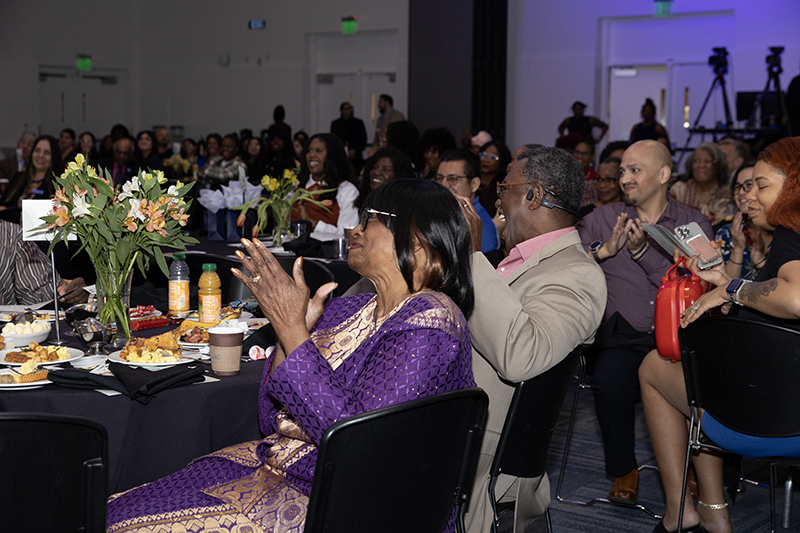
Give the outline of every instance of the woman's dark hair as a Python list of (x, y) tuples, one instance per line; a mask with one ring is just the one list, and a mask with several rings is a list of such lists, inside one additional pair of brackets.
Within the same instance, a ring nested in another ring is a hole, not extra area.
[(273, 117), (273, 118), (276, 123), (280, 123), (284, 122), (285, 116), (285, 110), (283, 105), (278, 105), (274, 108)]
[(374, 166), (383, 158), (388, 158), (391, 160), (395, 175), (395, 179), (413, 179), (417, 177), (407, 156), (397, 149), (390, 147), (385, 147), (380, 149), (372, 156), (365, 161), (358, 198), (354, 202), (354, 206), (360, 209), (371, 190), (370, 188), (371, 182), (369, 175)]
[(602, 162), (606, 160), (614, 151), (620, 150), (627, 150), (627, 148), (631, 146), (632, 142), (624, 140), (619, 140), (610, 142), (601, 152), (599, 159)]
[(41, 135), (34, 142), (30, 157), (21, 173), (18, 173), (8, 186), (3, 198), (3, 204), (12, 207), (16, 207), (16, 203), (24, 192), (28, 184), (32, 179), (34, 174), (33, 159), (33, 153), (40, 141), (45, 141), (49, 143), (51, 151), (51, 163), (50, 167), (46, 172), (41, 186), (46, 198), (52, 197), (55, 192), (55, 188), (53, 182), (53, 174), (61, 175), (63, 171), (63, 164), (58, 140), (49, 135)]
[[(352, 169), (343, 144), (337, 136), (331, 133), (319, 133), (312, 136), (306, 144), (300, 161), (301, 165), (300, 185), (304, 187), (310, 175), (308, 168), (306, 157), (310, 148), (311, 142), (315, 139), (319, 139), (325, 144), (327, 152), (323, 168), (326, 174), (320, 184), (324, 189), (333, 188), (337, 188), (339, 183), (345, 180), (351, 181)], [(317, 197), (321, 200), (329, 199), (334, 201), (336, 196), (336, 190)]]
[(157, 154), (157, 144), (154, 132), (149, 130), (144, 130), (139, 132), (136, 138), (134, 145), (134, 149), (133, 156), (137, 159), (142, 163), (144, 163), (146, 158), (141, 150), (138, 145), (139, 140), (146, 135), (150, 138), (151, 142), (151, 150), (150, 154), (147, 158), (154, 156), (152, 155)]
[[(197, 142), (195, 141), (191, 138), (187, 137), (181, 143), (180, 156), (185, 159), (189, 158), (188, 157), (188, 154), (185, 147), (185, 143), (187, 143), (187, 142), (191, 144), (195, 147), (195, 150), (197, 150)], [(196, 157), (197, 153), (195, 153)]]
[(216, 133), (212, 133), (207, 135), (206, 140), (206, 146), (207, 148), (208, 140), (210, 139), (214, 139), (217, 141), (218, 147), (221, 151), (222, 140), (222, 136), (220, 134)]
[(642, 107), (642, 111), (647, 107), (651, 107), (653, 110), (654, 115), (655, 115), (657, 110), (656, 106), (654, 102), (651, 98), (646, 98), (645, 102)]
[(767, 221), (774, 226), (782, 226), (790, 229), (796, 233), (800, 234), (800, 167), (797, 163), (800, 159), (800, 137), (787, 137), (773, 143), (765, 148), (758, 156), (758, 161), (763, 161), (787, 177), (777, 198), (767, 213)]
[(456, 140), (452, 133), (445, 127), (438, 128), (430, 129), (425, 131), (421, 139), (421, 146), (423, 150), (434, 149), (440, 154), (442, 154), (448, 150), (456, 148)]
[(446, 188), (430, 180), (410, 179), (396, 179), (381, 185), (366, 198), (363, 209), (369, 208), (397, 215), (392, 217), (385, 217), (387, 227), (394, 235), (395, 247), (399, 267), (410, 291), (414, 293), (413, 276), (416, 265), (412, 259), (416, 243), (423, 246), (428, 255), (431, 268), (427, 278), (423, 282), (423, 287), (443, 292), (453, 300), (465, 316), (469, 317), (474, 305), (474, 292), (472, 282), (470, 262), (471, 241), (469, 228), (456, 199)]
[[(267, 173), (274, 178), (279, 179), (281, 178), (285, 169), (294, 169), (296, 166), (296, 155), (293, 146), (289, 130), (286, 128), (278, 128), (266, 139), (263, 155)], [(283, 152), (277, 155), (272, 149), (271, 141), (276, 138), (282, 139), (284, 145)]]
[(92, 141), (92, 148), (86, 156), (87, 161), (91, 164), (95, 164), (98, 157), (98, 149), (97, 140), (93, 134), (89, 131), (85, 131), (78, 136), (78, 146), (80, 153), (83, 153), (80, 147), (80, 140), (83, 136), (87, 135), (91, 137)]
[(506, 144), (498, 140), (493, 140), (486, 143), (480, 148), (480, 152), (485, 152), (488, 148), (492, 146), (496, 147), (499, 153), (500, 159), (499, 163), (500, 163), (499, 169), (500, 175), (505, 175), (506, 169), (512, 158), (511, 153)]
[(70, 137), (74, 142), (76, 139), (76, 135), (74, 130), (70, 128), (65, 128), (60, 132), (61, 134), (66, 133), (70, 136)]
[(735, 198), (735, 194), (737, 189), (736, 185), (739, 173), (744, 169), (753, 168), (755, 165), (755, 161), (751, 161), (743, 164), (735, 171), (731, 179), (730, 188), (730, 197), (734, 204), (736, 204)]
[(293, 138), (293, 140), (299, 141), (299, 142), (305, 146), (307, 144), (308, 140), (308, 135), (305, 131), (301, 130), (296, 132)]
[[(245, 164), (250, 164), (255, 162), (263, 158), (264, 152), (264, 148), (261, 140), (256, 137), (251, 137), (244, 140), (243, 141), (242, 151), (241, 156)], [(255, 156), (251, 156), (249, 152), (249, 145), (252, 141), (256, 141), (259, 145), (260, 149), (259, 153)]]
[(728, 178), (728, 173), (727, 160), (724, 154), (716, 143), (704, 143), (699, 144), (691, 155), (687, 159), (685, 165), (685, 182), (693, 179), (692, 165), (698, 150), (704, 150), (712, 157), (714, 171), (717, 184), (724, 184)]
[(386, 131), (387, 144), (401, 151), (408, 157), (412, 164), (416, 173), (421, 176), (424, 166), (424, 159), (419, 130), (412, 122), (406, 120), (389, 124)]

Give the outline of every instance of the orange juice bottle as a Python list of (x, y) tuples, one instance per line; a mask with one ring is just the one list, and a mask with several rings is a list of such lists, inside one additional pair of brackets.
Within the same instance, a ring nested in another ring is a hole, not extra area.
[(216, 264), (210, 263), (205, 263), (202, 267), (203, 272), (200, 278), (198, 296), (200, 320), (205, 323), (212, 323), (219, 322), (221, 317), (221, 281), (216, 272)]

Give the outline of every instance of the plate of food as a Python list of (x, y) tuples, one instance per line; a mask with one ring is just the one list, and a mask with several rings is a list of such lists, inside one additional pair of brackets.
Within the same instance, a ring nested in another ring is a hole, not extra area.
[(42, 346), (37, 343), (31, 343), (30, 347), (12, 349), (8, 349), (0, 351), (0, 364), (13, 367), (20, 366), (34, 360), (40, 366), (52, 365), (76, 360), (84, 356), (84, 352), (78, 349), (66, 347), (48, 346)]
[(251, 318), (246, 320), (248, 326), (250, 331), (253, 332), (270, 323), (268, 319), (264, 318), (257, 319), (255, 318)]
[(13, 372), (9, 369), (0, 369), (0, 390), (21, 390), (37, 388), (53, 383), (47, 379), (48, 370), (40, 370), (27, 374), (20, 375)]
[(133, 308), (131, 308), (129, 313), (131, 319), (157, 317), (162, 316), (163, 313), (151, 305), (144, 306), (140, 305)]
[(196, 359), (183, 356), (182, 351), (170, 351), (162, 349), (158, 349), (156, 353), (152, 351), (143, 353), (137, 356), (126, 355), (130, 360), (122, 357), (123, 350), (111, 353), (108, 358), (108, 361), (132, 366), (151, 367), (164, 367), (196, 362)]
[[(33, 310), (36, 320), (43, 320), (53, 322), (55, 319), (55, 311), (46, 309)], [(59, 310), (59, 319), (65, 319), (65, 311)]]

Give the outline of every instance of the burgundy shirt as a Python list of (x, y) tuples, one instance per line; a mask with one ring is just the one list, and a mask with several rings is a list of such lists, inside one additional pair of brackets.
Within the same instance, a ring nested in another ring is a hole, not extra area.
[[(672, 251), (666, 252), (649, 236), (650, 248), (638, 263), (631, 259), (631, 255), (625, 246), (615, 255), (599, 263), (606, 277), (608, 297), (603, 319), (604, 321), (618, 311), (637, 332), (648, 333), (654, 331), (654, 315), (656, 294), (662, 278), (673, 263), (672, 258)], [(592, 243), (596, 241), (606, 242), (610, 238), (617, 216), (624, 211), (630, 220), (638, 218), (635, 207), (626, 205), (622, 201), (596, 208), (581, 221), (576, 224), (582, 243), (587, 251)], [(668, 205), (657, 223), (671, 231), (678, 226), (696, 221), (710, 240), (714, 238), (711, 224), (708, 218), (695, 210), (668, 198)]]

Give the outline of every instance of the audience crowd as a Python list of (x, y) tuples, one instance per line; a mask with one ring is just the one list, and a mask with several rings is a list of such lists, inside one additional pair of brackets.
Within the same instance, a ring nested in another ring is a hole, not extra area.
[[(609, 129), (603, 121), (585, 114), (587, 105), (575, 101), (552, 147), (529, 144), (511, 148), (485, 130), (464, 129), (457, 144), (455, 135), (444, 126), (421, 132), (394, 107), (391, 95), (379, 96), (377, 127), (369, 133), (350, 102), (343, 102), (329, 132), (291, 132), (282, 105), (275, 108), (273, 123), (256, 136), (249, 130), (174, 140), (164, 125), (133, 134), (118, 124), (107, 134), (64, 129), (58, 136), (21, 134), (15, 155), (0, 162), (0, 226), (16, 252), (2, 260), (37, 263), (43, 273), (47, 259), (16, 238), (22, 199), (53, 197), (53, 179), (79, 154), (108, 173), (115, 184), (123, 184), (142, 169), (162, 169), (173, 182), (196, 182), (192, 197), (245, 179), (254, 186), (296, 175), (298, 186), (317, 193), (317, 203), (297, 202), (290, 219), (309, 221), (313, 237), (324, 240), (346, 235), (379, 235), (374, 223), (391, 232), (400, 251), (398, 222), (414, 219), (391, 211), (397, 199), (380, 196), (385, 184), (403, 180), (417, 185), (392, 185), (412, 205), (413, 194), (456, 199), (466, 225), (448, 229), (470, 246), (470, 261), (459, 266), (473, 279), (474, 305), (452, 319), (469, 325), (475, 382), (490, 395), (489, 420), (467, 523), (469, 532), (487, 532), (493, 514), (485, 495), (488, 472), (514, 385), (554, 366), (580, 345), (590, 344), (587, 357), (610, 485), (609, 499), (630, 504), (638, 501), (638, 475), (634, 431), (635, 403), (642, 398), (664, 481), (668, 512), (656, 531), (676, 530), (682, 452), (672, 451), (685, 436), (687, 412), (681, 368), (659, 357), (654, 336), (656, 295), (663, 277), (676, 258), (650, 237), (643, 224), (658, 224), (669, 230), (694, 222), (724, 258), (723, 265), (701, 273), (692, 259), (687, 264), (713, 287), (683, 318), (686, 325), (707, 310), (733, 302), (746, 315), (798, 328), (800, 315), (796, 301), (800, 220), (798, 201), (799, 138), (783, 139), (755, 155), (747, 143), (734, 137), (698, 144), (681, 169), (675, 166), (666, 129), (656, 121), (656, 105), (648, 98), (627, 140), (611, 140), (596, 157), (596, 148)], [(700, 496), (710, 502), (688, 500), (683, 531), (730, 532), (717, 458), (695, 458)], [(417, 285), (417, 259), (437, 272), (448, 269), (436, 247), (448, 248), (430, 228), (413, 227), (412, 250), (386, 264), (404, 264), (408, 295), (433, 287), (448, 295), (453, 286), (446, 278), (425, 277)], [(501, 476), (497, 496), (516, 501), (515, 527), (522, 528), (550, 504), (547, 477), (532, 480)], [(191, 233), (213, 240), (240, 240), (243, 230), (235, 226), (235, 211), (206, 209), (195, 200)], [(5, 303), (16, 303), (13, 293), (30, 295), (42, 289), (23, 267), (19, 283), (2, 279)], [(349, 291), (391, 293), (382, 275), (364, 267), (366, 277)], [(14, 268), (0, 267), (12, 279)], [(796, 441), (786, 445), (800, 455)]]

